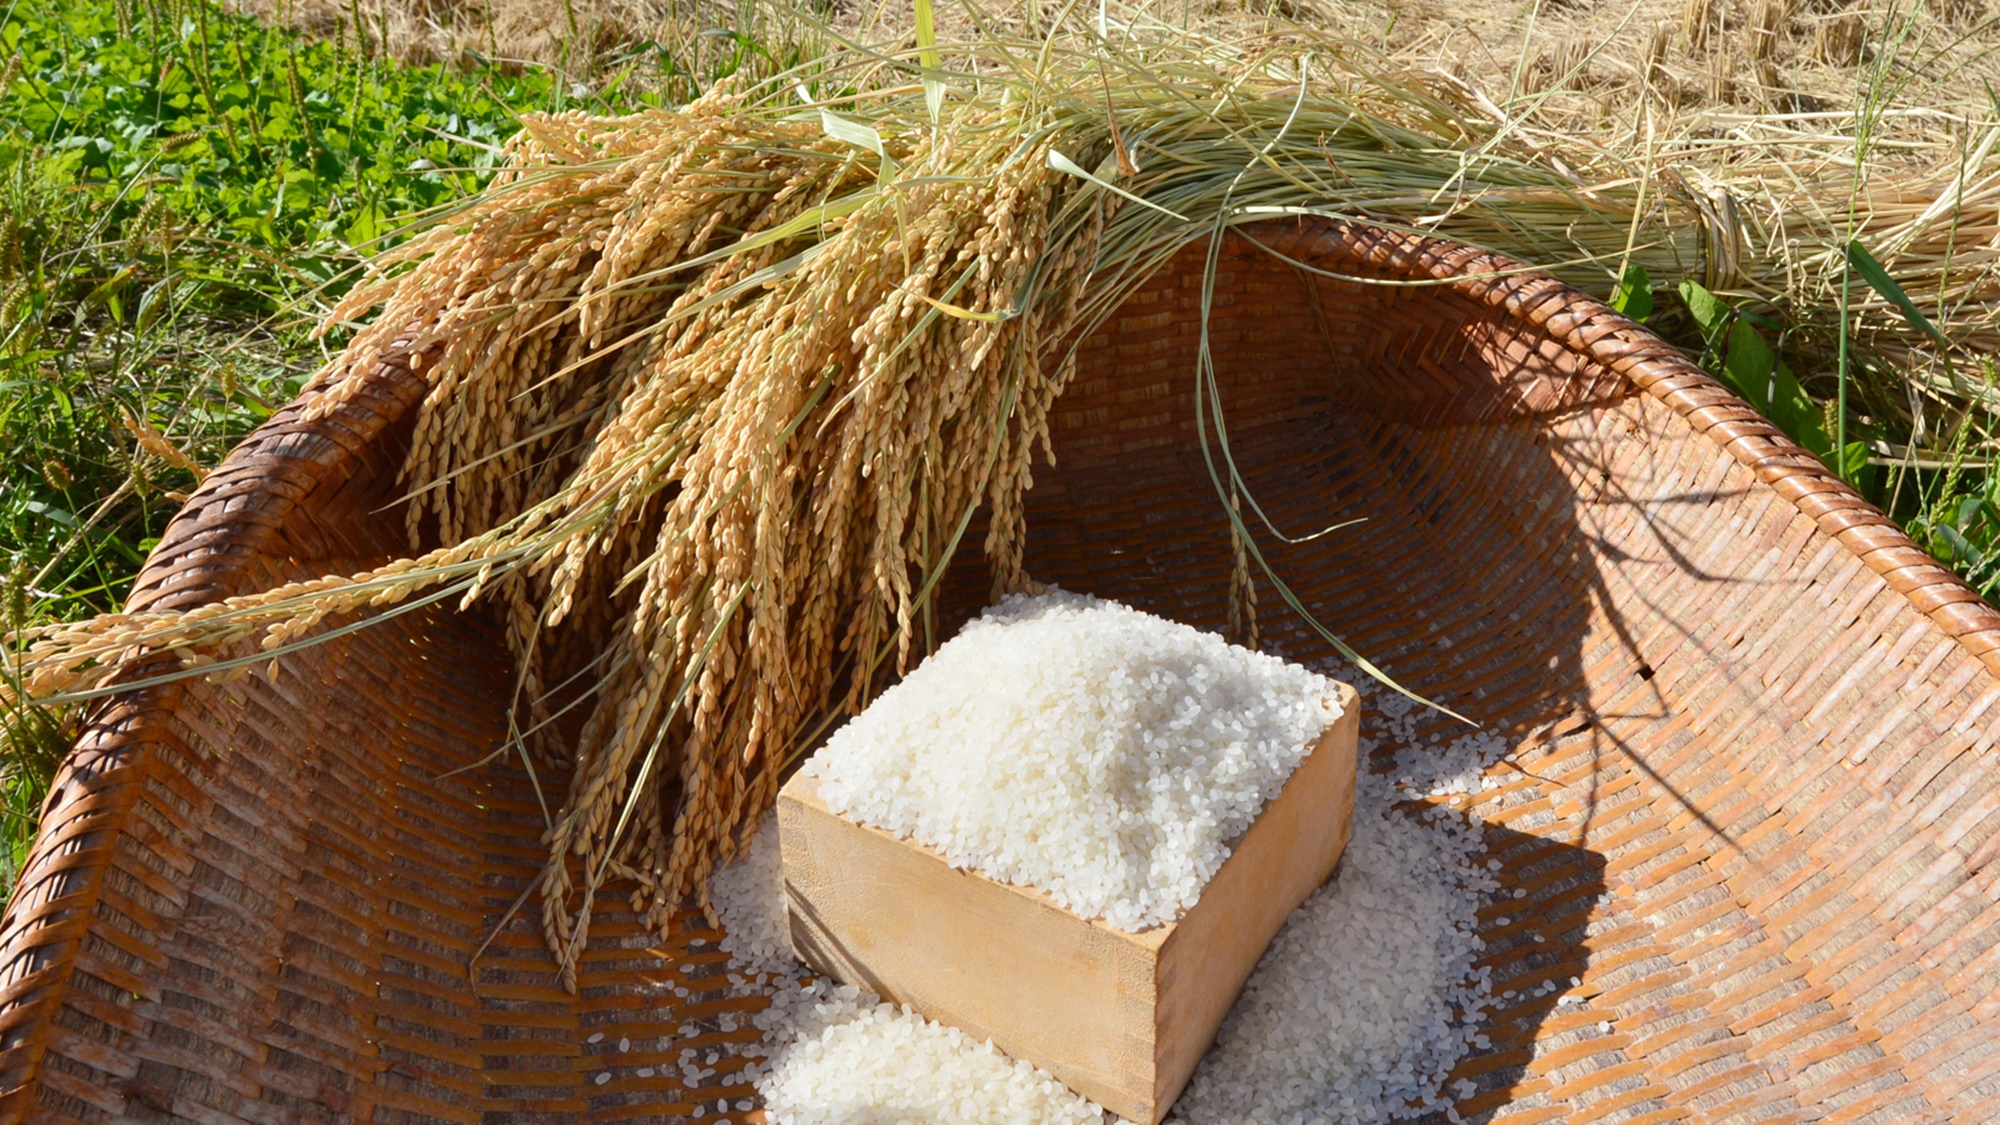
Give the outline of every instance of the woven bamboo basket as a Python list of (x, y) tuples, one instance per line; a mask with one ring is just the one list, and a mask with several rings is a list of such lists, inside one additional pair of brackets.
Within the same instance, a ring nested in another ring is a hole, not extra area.
[[(1486, 1051), (1457, 1070), (1478, 1088), (1461, 1112), (1491, 1122), (2000, 1121), (2000, 711), (2000, 617), (1818, 463), (1652, 335), (1569, 287), (1465, 247), (1348, 225), (1283, 223), (1232, 236), (1221, 259), (1210, 326), (1236, 460), (1276, 526), (1294, 533), (1365, 515), (1358, 527), (1270, 552), (1278, 570), (1326, 623), (1403, 680), (1507, 736), (1517, 749), (1476, 801), (1506, 888), (1483, 916), (1497, 991), (1581, 978), (1588, 1014), (1549, 995), (1503, 1004)], [(513, 677), (499, 630), (485, 616), (431, 607), (283, 658), (274, 676), (136, 690), (97, 708), (56, 782), (5, 926), (0, 1026), (0, 1121), (602, 1121), (672, 1117), (750, 1094), (726, 1072), (689, 1091), (670, 1064), (681, 1047), (752, 1037), (705, 923), (688, 915), (664, 942), (640, 928), (616, 887), (604, 893), (577, 994), (560, 989), (530, 905), (510, 915), (545, 857), (536, 797), (517, 767), (466, 769), (500, 741)], [(1232, 552), (1191, 416), (1204, 249), (1196, 246), (1148, 283), (1088, 339), (1055, 421), (1058, 459), (1030, 492), (1031, 574), (1217, 628), (1227, 615)], [(263, 426), (210, 477), (164, 537), (132, 596), (134, 607), (191, 606), (307, 574), (362, 569), (404, 549), (394, 481), (420, 382), (394, 357), (335, 416), (307, 425), (296, 404)], [(1264, 638), (1302, 656), (1309, 640), (1265, 597)], [(959, 613), (984, 585), (968, 573)]]

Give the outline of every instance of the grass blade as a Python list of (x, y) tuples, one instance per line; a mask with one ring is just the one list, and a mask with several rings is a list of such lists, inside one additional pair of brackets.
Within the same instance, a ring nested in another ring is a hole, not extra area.
[(923, 76), (925, 100), (933, 124), (941, 122), (946, 86), (944, 80), (941, 56), (936, 46), (935, 20), (932, 0), (915, 0), (915, 33)]
[(1880, 295), (1898, 308), (1911, 325), (1929, 337), (1945, 355), (1948, 364), (1950, 343), (1941, 330), (1923, 313), (1889, 272), (1858, 240), (1850, 240), (1846, 247), (1847, 258), (1853, 269)]

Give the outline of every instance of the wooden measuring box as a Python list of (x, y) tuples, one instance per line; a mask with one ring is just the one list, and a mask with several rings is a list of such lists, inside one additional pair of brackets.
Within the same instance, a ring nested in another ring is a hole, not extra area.
[(1039, 1066), (1088, 1099), (1140, 1125), (1160, 1122), (1185, 1085), (1260, 956), (1290, 913), (1329, 877), (1350, 836), (1360, 702), (1352, 687), (1336, 683), (1342, 714), (1247, 831), (1196, 902), (1177, 922), (1131, 933), (1079, 917), (1042, 892), (1001, 884), (975, 872), (956, 869), (927, 847), (834, 814), (820, 798), (816, 780), (800, 773), (785, 786), (777, 803), (794, 950), (814, 970), (874, 992)]

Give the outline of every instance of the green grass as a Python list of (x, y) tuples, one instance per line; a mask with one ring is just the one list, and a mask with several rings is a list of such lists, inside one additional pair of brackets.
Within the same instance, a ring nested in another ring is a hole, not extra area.
[(65, 616), (113, 607), (192, 474), (137, 440), (148, 428), (204, 465), (289, 396), (318, 359), (302, 331), (340, 287), (360, 248), (393, 234), (395, 219), (474, 191), (522, 108), (565, 108), (573, 100), (546, 74), (451, 73), (378, 64), (331, 43), (305, 44), (199, 2), (135, 9), (87, 2), (22, 5), (0, 25), (0, 48), (17, 57), (16, 77), (0, 99), (0, 410), (12, 454), (0, 482), (0, 538), (9, 573), (30, 572), (32, 616)]

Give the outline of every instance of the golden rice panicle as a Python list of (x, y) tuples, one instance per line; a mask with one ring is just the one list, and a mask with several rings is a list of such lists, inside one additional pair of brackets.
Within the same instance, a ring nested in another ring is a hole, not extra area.
[[(906, 660), (920, 593), (911, 577), (939, 565), (945, 528), (984, 493), (997, 456), (969, 465), (976, 477), (953, 488), (929, 489), (939, 446), (1004, 451), (1009, 421), (988, 389), (1017, 379), (1040, 404), (1038, 348), (993, 346), (1032, 321), (1010, 315), (1036, 253), (975, 279), (974, 256), (960, 253), (988, 210), (991, 185), (948, 183), (949, 147), (906, 153), (911, 177), (937, 170), (941, 182), (853, 211), (809, 260), (757, 292), (759, 316), (702, 321), (653, 341), (651, 365), (578, 468), (584, 479), (612, 479), (626, 470), (625, 448), (677, 434), (670, 472), (681, 488), (665, 505), (635, 611), (614, 643), (628, 658), (606, 692), (620, 707), (594, 714), (582, 734), (568, 811), (551, 832), (555, 849), (582, 857), (581, 877), (550, 868), (543, 891), (573, 914), (550, 935), (567, 972), (580, 954), (590, 898), (608, 876), (631, 872), (646, 887), (655, 908), (699, 887), (772, 794), (799, 729), (827, 706), (844, 646), (853, 691), (865, 697), (885, 643)], [(700, 303), (736, 288), (737, 275), (768, 269), (763, 255), (738, 256), (682, 299)], [(659, 798), (655, 788), (679, 794), (670, 829), (632, 831), (638, 808)], [(698, 440), (665, 419), (691, 407), (702, 421)], [(1051, 188), (1021, 195), (1046, 206)]]

